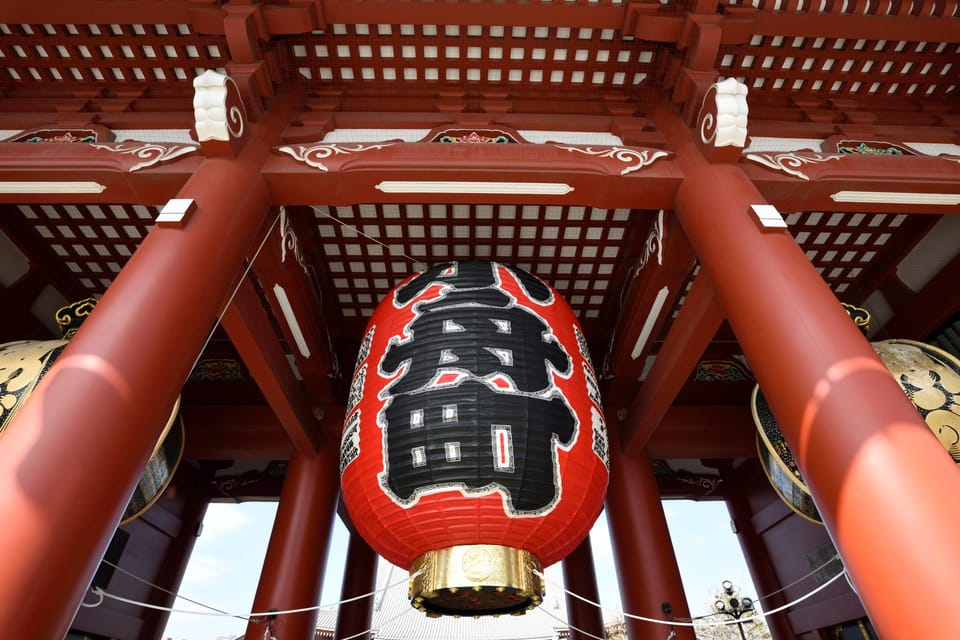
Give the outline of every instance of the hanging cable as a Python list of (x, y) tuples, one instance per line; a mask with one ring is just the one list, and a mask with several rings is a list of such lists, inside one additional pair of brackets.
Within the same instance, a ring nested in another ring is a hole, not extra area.
[[(694, 623), (675, 620), (666, 620), (646, 617), (622, 612), (623, 617), (656, 624), (691, 627), (700, 626), (727, 626), (736, 624), (739, 620)], [(843, 570), (823, 584), (804, 595), (786, 604), (766, 612), (757, 610), (757, 615), (761, 617), (772, 615), (796, 605), (814, 595), (827, 587), (844, 575), (847, 571)], [(603, 609), (603, 605), (588, 599), (567, 589), (562, 585), (555, 583), (547, 578), (543, 573), (537, 571), (537, 575), (552, 586), (562, 590), (569, 595), (593, 606)]]
[(579, 628), (562, 619), (562, 618), (540, 607), (536, 607), (535, 611), (540, 611), (545, 615), (559, 622), (570, 629), (595, 640), (605, 640), (605, 638), (597, 636), (589, 632)]
[[(327, 609), (360, 599), (373, 596), (378, 593), (395, 587), (405, 583), (408, 579), (404, 579), (368, 593), (339, 601), (332, 604), (322, 604), (314, 606), (287, 610), (274, 610), (244, 614), (229, 613), (201, 603), (195, 603), (212, 610), (211, 612), (202, 611), (178, 609), (153, 604), (122, 597), (105, 591), (98, 586), (90, 591), (100, 598), (99, 602), (86, 605), (92, 608), (100, 605), (104, 597), (135, 606), (172, 613), (216, 617), (234, 617), (248, 620), (257, 617), (266, 619), (271, 616), (275, 616)], [(411, 575), (412, 580), (419, 573)]]
[[(839, 554), (834, 554), (832, 557), (799, 578), (780, 588), (767, 594), (755, 598), (754, 601), (757, 602), (767, 599), (792, 587), (802, 582), (828, 566), (835, 561), (839, 559)], [(687, 618), (675, 618), (676, 620), (689, 622), (692, 621), (705, 619), (719, 614), (713, 612), (704, 615)]]
[(203, 353), (213, 336), (224, 315), (242, 286), (253, 265), (272, 233), (280, 218), (278, 215), (264, 235), (253, 256), (247, 263), (246, 266), (226, 302), (220, 311), (192, 366), (191, 371), (195, 368)]
[[(215, 607), (210, 606), (157, 585), (103, 558), (102, 562), (112, 567), (116, 570), (146, 585), (165, 593), (172, 595), (176, 598), (184, 600), (192, 604), (209, 609), (216, 612), (226, 615), (230, 615), (229, 613)], [(241, 616), (235, 616), (240, 619), (248, 620), (248, 618)], [(87, 605), (90, 606), (98, 606), (96, 605)]]
[(774, 591), (759, 597), (754, 600), (756, 601), (761, 601), (769, 598), (790, 588), (812, 576), (835, 561), (840, 559), (839, 554), (834, 554), (832, 557), (820, 565), (794, 581)]
[[(327, 212), (316, 209), (313, 210), (318, 214), (324, 216), (340, 224), (351, 231), (376, 243), (387, 249), (388, 253), (391, 255), (395, 255), (390, 245), (388, 245), (381, 241), (359, 230), (356, 226), (348, 224), (348, 223)], [(423, 262), (423, 260), (418, 260), (402, 252), (399, 255), (403, 256), (413, 263)]]

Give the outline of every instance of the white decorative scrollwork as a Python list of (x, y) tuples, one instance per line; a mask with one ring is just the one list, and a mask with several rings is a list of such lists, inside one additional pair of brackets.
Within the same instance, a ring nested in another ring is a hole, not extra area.
[(199, 148), (195, 145), (168, 145), (157, 143), (146, 143), (135, 141), (126, 141), (119, 143), (89, 143), (92, 148), (98, 149), (125, 155), (131, 155), (143, 160), (129, 168), (128, 172), (134, 172), (194, 152)]
[(293, 228), (286, 216), (285, 207), (280, 206), (280, 221), (281, 263), (285, 262), (288, 249), (291, 252), (303, 270), (305, 274), (309, 275), (297, 237)]
[(328, 167), (320, 161), (336, 155), (344, 155), (385, 148), (397, 143), (390, 142), (377, 144), (357, 144), (350, 146), (346, 146), (336, 143), (329, 143), (309, 145), (283, 146), (277, 148), (278, 151), (288, 154), (294, 159), (324, 172), (330, 171)]
[(658, 266), (663, 264), (663, 230), (664, 226), (663, 221), (664, 215), (664, 211), (660, 210), (656, 219), (649, 233), (645, 242), (645, 250), (644, 255), (640, 256), (637, 271), (643, 270), (652, 255), (656, 254)]
[(207, 70), (193, 80), (195, 92), (193, 103), (197, 136), (200, 141), (214, 140), (219, 141), (228, 141), (232, 138), (240, 138), (244, 132), (246, 113), (236, 83), (229, 77), (211, 70)]
[(768, 167), (808, 181), (810, 178), (800, 170), (804, 165), (821, 163), (846, 157), (840, 154), (828, 154), (806, 153), (801, 155), (794, 152), (787, 153), (754, 153), (745, 155), (747, 159)]
[(602, 158), (610, 158), (625, 163), (636, 163), (623, 169), (619, 175), (626, 175), (652, 164), (659, 158), (669, 156), (669, 152), (660, 150), (648, 149), (640, 150), (622, 147), (611, 147), (595, 149), (591, 147), (581, 147), (554, 145), (559, 149), (581, 153)]
[[(746, 99), (748, 90), (746, 85), (733, 78), (728, 78), (712, 85), (705, 96), (698, 118), (701, 140), (705, 144), (712, 144), (716, 147), (734, 146), (744, 148), (747, 135), (748, 107)], [(709, 100), (713, 93), (713, 101)]]
[(243, 114), (240, 107), (235, 105), (229, 108), (229, 117), (226, 122), (229, 133), (234, 137), (237, 138), (241, 137), (244, 131), (244, 123)]

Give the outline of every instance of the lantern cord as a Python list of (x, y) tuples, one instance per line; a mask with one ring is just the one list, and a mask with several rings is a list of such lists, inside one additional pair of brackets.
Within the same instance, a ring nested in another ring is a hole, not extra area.
[[(351, 225), (325, 211), (314, 209), (314, 211), (318, 214), (328, 218), (342, 225), (346, 228), (361, 236), (366, 238), (386, 248), (390, 255), (394, 255), (392, 247), (377, 239), (363, 232), (353, 225)], [(421, 262), (410, 256), (405, 253), (401, 253), (401, 255), (413, 263)]]
[[(152, 588), (186, 601), (193, 604), (227, 616), (232, 615), (227, 612), (192, 599), (155, 584), (131, 572), (106, 559), (102, 559), (102, 563), (106, 564), (118, 571)], [(244, 616), (234, 616), (240, 619), (249, 620)], [(98, 605), (89, 605), (93, 607)]]
[(832, 557), (820, 565), (794, 581), (776, 590), (757, 598), (756, 601), (761, 601), (769, 598), (790, 588), (812, 576), (840, 558), (839, 554), (834, 554)]
[[(646, 617), (623, 612), (623, 617), (651, 623), (665, 625), (690, 627), (699, 626), (727, 626), (736, 624), (739, 620), (694, 623), (675, 620), (666, 620)], [(757, 611), (757, 615), (761, 617), (769, 616), (792, 607), (809, 598), (826, 588), (846, 574), (847, 570), (843, 569), (827, 581), (804, 595), (777, 608), (766, 611)], [(569, 595), (591, 605), (602, 609), (603, 605), (592, 601), (569, 590), (547, 578), (542, 572), (536, 573), (545, 581)]]
[[(417, 576), (421, 572), (416, 572), (409, 577), (387, 585), (380, 589), (333, 603), (287, 610), (275, 610), (245, 614), (229, 613), (191, 600), (189, 601), (212, 610), (211, 612), (171, 608), (126, 598), (110, 593), (97, 586), (90, 591), (100, 599), (96, 602), (82, 605), (91, 608), (98, 606), (103, 602), (103, 598), (107, 598), (135, 606), (172, 613), (217, 617), (234, 617), (247, 620), (254, 618), (267, 618), (275, 616), (313, 611), (330, 608), (372, 596), (400, 585)], [(178, 599), (183, 597), (173, 593)], [(152, 586), (156, 586), (148, 582), (144, 581)]]
[[(806, 574), (779, 589), (758, 597), (753, 600), (757, 602), (765, 600), (794, 586), (812, 576), (840, 558), (839, 554), (835, 554), (831, 558), (821, 564), (810, 571)], [(698, 616), (690, 618), (675, 618), (678, 620), (689, 621), (700, 620), (717, 615), (717, 613), (710, 613), (702, 616)], [(847, 574), (847, 581), (850, 582), (849, 574)]]
[(278, 215), (264, 235), (254, 254), (252, 259), (248, 260), (245, 268), (226, 302), (221, 309), (207, 337), (199, 351), (196, 359), (191, 367), (191, 371), (195, 368), (208, 344), (212, 338), (224, 315), (229, 308), (244, 282), (248, 274), (263, 248), (273, 232), (280, 218)]

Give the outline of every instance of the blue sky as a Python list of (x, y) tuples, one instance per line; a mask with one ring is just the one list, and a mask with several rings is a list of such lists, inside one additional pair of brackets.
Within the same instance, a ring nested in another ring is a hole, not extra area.
[[(204, 522), (203, 532), (198, 540), (180, 590), (182, 595), (232, 613), (248, 613), (251, 607), (276, 508), (276, 503), (250, 503), (238, 504), (211, 504)], [(743, 595), (758, 596), (752, 585), (736, 537), (732, 532), (726, 507), (722, 501), (710, 502), (666, 501), (664, 507), (692, 615), (708, 613), (721, 581), (729, 579), (742, 588)], [(177, 640), (209, 640), (243, 634), (246, 622), (238, 619), (176, 614), (171, 616), (162, 638)], [(605, 516), (601, 514), (591, 534), (601, 602), (612, 609), (621, 608)], [(338, 522), (334, 530), (321, 599), (323, 605), (338, 601), (348, 533)], [(563, 582), (558, 564), (548, 570), (548, 580), (555, 583)], [(195, 606), (178, 599), (176, 608), (198, 610)]]

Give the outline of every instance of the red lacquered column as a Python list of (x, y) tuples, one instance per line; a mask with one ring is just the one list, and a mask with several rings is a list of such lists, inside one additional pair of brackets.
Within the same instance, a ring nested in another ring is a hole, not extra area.
[[(376, 587), (378, 556), (360, 536), (354, 533), (350, 536), (340, 596), (341, 601), (371, 593)], [(374, 602), (382, 594), (375, 594), (368, 597), (355, 600), (340, 605), (334, 638), (338, 640), (349, 638), (356, 640), (370, 640), (371, 634), (365, 633), (371, 626)]]
[[(731, 469), (721, 473), (723, 482), (728, 485), (725, 502), (732, 520), (736, 526), (736, 534), (754, 585), (760, 591), (753, 597), (760, 598), (766, 596), (761, 605), (763, 610), (771, 610), (787, 603), (780, 591), (781, 586), (762, 538), (755, 531), (743, 485), (736, 473)], [(790, 626), (786, 611), (765, 618), (773, 640), (795, 640), (796, 636)]]
[[(746, 175), (735, 166), (708, 166), (691, 162), (677, 197), (677, 214), (714, 286), (719, 301), (762, 388), (872, 621), (883, 638), (944, 638), (956, 635), (954, 616), (960, 567), (956, 532), (960, 530), (960, 473), (804, 254), (786, 230), (762, 230), (753, 217), (749, 205), (765, 203)], [(923, 603), (919, 610), (904, 603)], [(690, 146), (677, 155), (690, 154)]]
[[(606, 501), (606, 509), (617, 570), (623, 607), (626, 613), (657, 619), (679, 618), (689, 620), (690, 615), (658, 488), (651, 464), (646, 455), (624, 455), (615, 441), (610, 439), (611, 476)], [(658, 624), (626, 618), (629, 640), (661, 640), (667, 636), (669, 627)], [(691, 627), (676, 626), (677, 640), (695, 640), (695, 635)], [(667, 602), (673, 611), (668, 617), (662, 610), (662, 604)]]
[[(564, 581), (566, 589), (592, 602), (599, 603), (599, 595), (591, 542), (588, 535), (562, 562)], [(568, 594), (565, 598), (572, 640), (587, 640), (591, 636), (604, 637), (603, 615), (600, 608)]]
[(0, 628), (30, 638), (63, 638), (185, 381), (225, 301), (268, 210), (270, 194), (259, 172), (261, 154), (249, 159), (207, 160), (184, 186), (178, 197), (194, 199), (196, 206), (183, 228), (155, 227), (122, 270), (85, 323), (3, 435), (0, 451), (0, 530)]
[[(331, 437), (326, 447), (317, 455), (294, 453), (289, 463), (253, 606), (255, 613), (273, 610), (284, 611), (318, 606), (323, 574), (339, 489), (338, 466), (338, 451)], [(249, 622), (245, 638), (262, 638), (268, 625), (272, 623), (272, 634), (281, 640), (313, 640), (318, 611), (311, 611), (277, 616), (272, 622)]]

